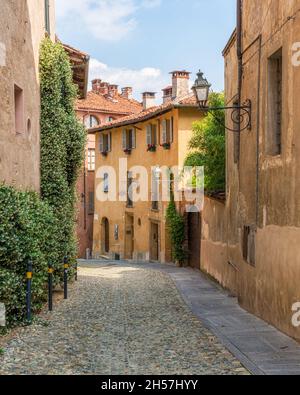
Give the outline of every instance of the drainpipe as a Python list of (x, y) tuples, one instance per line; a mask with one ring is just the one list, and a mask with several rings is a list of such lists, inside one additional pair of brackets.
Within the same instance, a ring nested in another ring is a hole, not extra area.
[[(237, 48), (238, 70), (238, 105), (241, 106), (241, 99), (242, 85), (243, 69), (243, 65), (242, 44), (242, 0), (237, 0)], [(239, 124), (239, 133), (241, 128)]]

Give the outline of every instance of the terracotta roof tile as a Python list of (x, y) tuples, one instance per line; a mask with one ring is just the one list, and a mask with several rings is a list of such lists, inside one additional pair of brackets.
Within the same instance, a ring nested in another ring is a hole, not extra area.
[(185, 107), (197, 107), (197, 103), (196, 99), (193, 94), (178, 101), (176, 100), (157, 106), (139, 112), (108, 123), (102, 124), (101, 127), (96, 127), (89, 130), (92, 133), (99, 131), (113, 128), (132, 124), (137, 122), (141, 122), (156, 116), (160, 114), (168, 111), (174, 108), (182, 106)]
[(123, 114), (125, 115), (134, 113), (134, 114), (138, 113), (143, 109), (142, 104), (137, 101), (132, 99), (128, 99), (118, 94), (115, 98), (111, 98), (107, 95), (105, 96), (91, 91), (87, 93), (87, 98), (82, 100), (78, 100), (76, 106), (77, 110), (95, 110), (103, 112), (119, 114)]

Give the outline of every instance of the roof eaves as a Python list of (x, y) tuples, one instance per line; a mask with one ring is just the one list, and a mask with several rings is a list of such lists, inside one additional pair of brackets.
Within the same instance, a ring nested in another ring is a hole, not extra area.
[(99, 127), (89, 129), (89, 134), (93, 134), (104, 131), (110, 130), (124, 126), (134, 125), (135, 124), (146, 121), (160, 115), (162, 115), (172, 110), (172, 109), (189, 108), (197, 108), (199, 107), (195, 104), (175, 104), (173, 103), (164, 108), (160, 108), (153, 112), (147, 114), (143, 116), (138, 116), (138, 113), (135, 118), (129, 119), (111, 124), (106, 125)]

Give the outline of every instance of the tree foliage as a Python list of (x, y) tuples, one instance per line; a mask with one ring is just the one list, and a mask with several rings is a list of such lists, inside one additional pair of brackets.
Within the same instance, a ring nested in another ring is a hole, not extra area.
[[(224, 111), (220, 110), (221, 111), (214, 111), (214, 114), (208, 113), (206, 117), (200, 121), (193, 124), (193, 135), (190, 141), (189, 148), (191, 149), (191, 153), (187, 156), (185, 163), (186, 166), (204, 166), (205, 177), (204, 180), (205, 191), (210, 192), (221, 191), (225, 190), (225, 162), (226, 164), (225, 143), (225, 116)], [(210, 96), (210, 106), (215, 107), (224, 106), (224, 93), (212, 93)]]

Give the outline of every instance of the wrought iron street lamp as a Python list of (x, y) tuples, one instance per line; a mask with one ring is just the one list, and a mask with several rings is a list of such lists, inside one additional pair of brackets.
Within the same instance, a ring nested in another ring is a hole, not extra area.
[[(227, 130), (234, 132), (240, 132), (246, 130), (251, 130), (251, 111), (252, 109), (251, 100), (248, 99), (246, 102), (241, 105), (228, 106), (224, 107), (211, 107), (207, 106), (211, 85), (207, 80), (207, 79), (203, 77), (203, 73), (199, 70), (197, 74), (197, 78), (194, 85), (192, 89), (193, 89), (198, 104), (201, 111), (206, 111), (212, 114), (218, 122), (222, 124)], [(231, 119), (233, 123), (237, 128), (232, 129), (223, 124), (220, 120), (215, 114), (216, 111), (223, 111), (231, 110)]]

